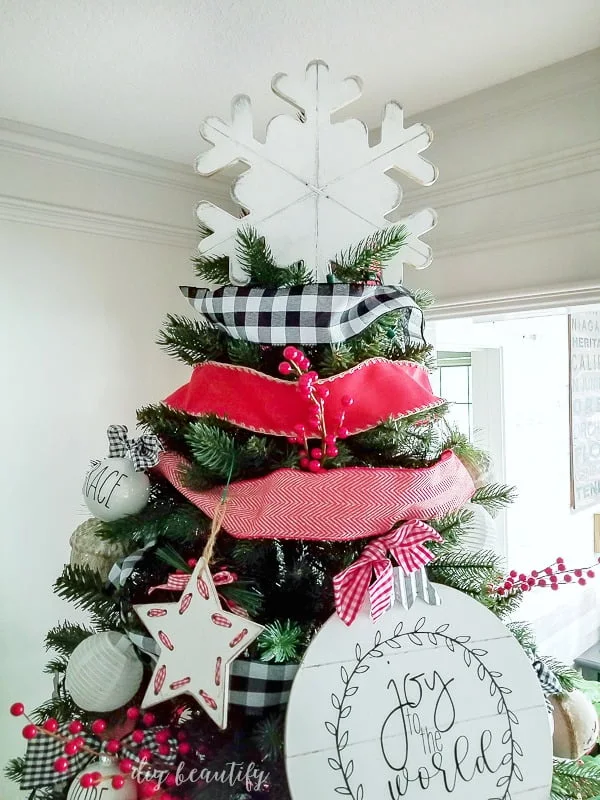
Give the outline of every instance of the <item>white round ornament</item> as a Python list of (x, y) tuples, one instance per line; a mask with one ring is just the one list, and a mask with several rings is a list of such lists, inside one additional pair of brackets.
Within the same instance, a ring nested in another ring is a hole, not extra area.
[(294, 681), (287, 711), (285, 743), (287, 777), (293, 800), (335, 800), (342, 795), (350, 800), (444, 800), (506, 800), (510, 797), (548, 800), (552, 775), (552, 745), (544, 697), (530, 660), (505, 626), (479, 602), (449, 587), (435, 586), (443, 603), (435, 607), (417, 598), (409, 611), (396, 604), (374, 624), (365, 605), (350, 628), (336, 616), (331, 617), (312, 641)]
[(110, 457), (105, 459), (90, 470), (86, 476), (83, 488), (83, 493), (86, 504), (91, 513), (100, 520), (110, 522), (137, 513), (143, 509), (148, 501), (150, 489), (150, 482), (148, 476), (142, 471), (136, 471), (133, 463), (130, 458)]
[(136, 654), (135, 649), (128, 637), (121, 633), (113, 631), (107, 631), (89, 636), (76, 647), (69, 660), (65, 676), (65, 688), (79, 707), (87, 711), (104, 713), (120, 708), (132, 698), (140, 687), (143, 675), (143, 665)]
[[(122, 774), (119, 769), (114, 759), (101, 756), (98, 762), (90, 763), (73, 779), (68, 791), (66, 800), (137, 800), (137, 784), (131, 777), (126, 777), (122, 788), (116, 789), (112, 787), (111, 780), (113, 776)], [(85, 788), (81, 786), (80, 779), (84, 774), (96, 771), (102, 775), (102, 780), (94, 786)]]
[(461, 539), (461, 546), (465, 549), (471, 552), (479, 552), (483, 550), (494, 552), (498, 552), (498, 538), (495, 521), (486, 509), (478, 503), (468, 503), (465, 507), (472, 515), (472, 519), (469, 525), (466, 533)]

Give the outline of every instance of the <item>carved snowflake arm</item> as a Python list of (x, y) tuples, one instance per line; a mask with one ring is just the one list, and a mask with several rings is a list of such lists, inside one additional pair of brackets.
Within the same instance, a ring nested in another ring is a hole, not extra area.
[(297, 80), (284, 73), (279, 73), (272, 79), (272, 91), (288, 103), (294, 106), (304, 114), (307, 120), (318, 117), (324, 118), (328, 124), (331, 114), (358, 99), (362, 93), (362, 81), (356, 76), (350, 76), (341, 81), (333, 81), (330, 75), (328, 65), (321, 61), (317, 60), (309, 63), (303, 80)]
[(201, 128), (201, 134), (204, 139), (214, 145), (211, 149), (201, 154), (196, 161), (196, 171), (202, 175), (209, 176), (241, 160), (251, 165), (261, 157), (263, 145), (254, 138), (251, 104), (250, 98), (245, 95), (239, 95), (232, 100), (232, 123), (228, 124), (217, 117), (210, 117), (206, 119)]
[(437, 179), (437, 169), (428, 161), (418, 154), (429, 147), (433, 138), (432, 130), (426, 125), (421, 123), (412, 124), (409, 128), (404, 128), (403, 108), (397, 103), (393, 101), (386, 104), (381, 129), (381, 142), (371, 149), (371, 164), (378, 165), (379, 169), (387, 170), (391, 168), (396, 168), (421, 185), (430, 185)]

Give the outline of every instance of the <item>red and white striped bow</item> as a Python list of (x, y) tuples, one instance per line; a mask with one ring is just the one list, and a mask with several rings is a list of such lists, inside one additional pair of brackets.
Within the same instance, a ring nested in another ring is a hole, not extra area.
[[(389, 608), (393, 600), (394, 592), (393, 566), (388, 554), (393, 557), (398, 565), (407, 575), (419, 569), (434, 559), (434, 555), (422, 543), (428, 540), (442, 541), (440, 534), (425, 522), (418, 520), (412, 520), (404, 523), (398, 528), (368, 544), (359, 558), (349, 567), (334, 577), (333, 582), (336, 608), (338, 615), (347, 626), (355, 620), (367, 592), (369, 593), (371, 608), (371, 617), (375, 621)], [(371, 579), (374, 572), (375, 580), (371, 585)]]

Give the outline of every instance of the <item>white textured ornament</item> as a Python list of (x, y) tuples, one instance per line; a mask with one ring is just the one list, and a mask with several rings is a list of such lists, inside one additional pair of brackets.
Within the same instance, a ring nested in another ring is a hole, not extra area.
[(470, 511), (472, 515), (472, 520), (465, 535), (461, 538), (461, 547), (471, 552), (479, 552), (483, 550), (494, 552), (498, 552), (499, 547), (495, 521), (482, 505), (475, 503), (470, 503), (465, 506), (465, 510)]
[(137, 656), (133, 645), (127, 636), (119, 632), (109, 631), (92, 635), (84, 640), (76, 647), (68, 661), (65, 677), (65, 687), (77, 705), (86, 711), (104, 713), (121, 707), (133, 697), (139, 688), (143, 677), (143, 665)]
[[(114, 760), (106, 757), (101, 757), (98, 762), (88, 764), (85, 769), (74, 778), (69, 788), (66, 800), (137, 800), (138, 794), (138, 788), (136, 782), (130, 777), (126, 777), (123, 787), (119, 789), (114, 789), (111, 784), (111, 777), (122, 774)], [(82, 787), (79, 781), (83, 774), (98, 771), (102, 776), (102, 780), (96, 785), (86, 788)]]
[[(363, 88), (359, 78), (333, 79), (325, 62), (313, 60), (300, 80), (279, 73), (272, 80), (272, 91), (303, 115), (278, 116), (269, 123), (264, 143), (254, 137), (250, 98), (241, 95), (233, 99), (231, 124), (214, 117), (206, 119), (200, 133), (213, 147), (198, 157), (196, 168), (201, 175), (211, 175), (239, 161), (251, 167), (232, 186), (233, 198), (250, 213), (241, 218), (205, 201), (197, 209), (199, 220), (214, 232), (198, 245), (202, 253), (229, 256), (230, 278), (234, 284), (248, 283), (236, 249), (237, 230), (250, 225), (266, 238), (277, 262), (283, 266), (301, 260), (321, 282), (325, 280), (332, 258), (367, 236), (390, 225), (386, 216), (401, 203), (401, 186), (386, 172), (395, 169), (423, 186), (434, 182), (438, 171), (419, 154), (430, 145), (433, 136), (428, 126), (418, 123), (405, 128), (401, 105), (392, 101), (385, 105), (379, 143), (369, 146), (367, 126), (355, 119), (332, 123), (331, 115), (359, 98)], [(431, 262), (430, 248), (419, 238), (437, 223), (432, 209), (425, 209), (397, 222), (406, 226), (408, 238), (394, 262), (386, 269), (386, 283), (400, 283), (403, 262), (422, 269)]]
[(178, 602), (135, 605), (136, 612), (161, 649), (157, 663), (141, 707), (148, 707), (185, 693), (190, 694), (221, 729), (227, 726), (230, 663), (245, 650), (262, 631), (264, 626), (223, 610), (209, 570), (203, 558), (199, 560)]
[(287, 711), (285, 745), (287, 774), (292, 800), (334, 800), (341, 795), (351, 800), (444, 800), (548, 800), (552, 775), (552, 747), (544, 696), (530, 661), (507, 628), (482, 604), (451, 588), (435, 585), (443, 603), (435, 607), (418, 598), (408, 612), (396, 604), (374, 625), (365, 606), (352, 626), (346, 627), (337, 616), (330, 618), (311, 643), (294, 682)]
[(89, 510), (94, 516), (103, 521), (110, 522), (138, 512), (144, 508), (148, 501), (150, 490), (150, 482), (148, 477), (144, 472), (136, 471), (132, 461), (128, 458), (109, 457), (105, 459), (90, 470), (86, 476), (83, 488), (83, 496)]

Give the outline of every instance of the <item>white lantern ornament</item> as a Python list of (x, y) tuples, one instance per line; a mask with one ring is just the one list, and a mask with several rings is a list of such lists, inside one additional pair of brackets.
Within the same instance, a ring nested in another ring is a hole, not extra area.
[(143, 666), (136, 654), (134, 646), (127, 636), (114, 630), (91, 635), (80, 643), (72, 653), (67, 666), (65, 677), (65, 687), (77, 705), (85, 711), (102, 713), (112, 711), (123, 706), (135, 695), (141, 684), (143, 675)]
[(83, 488), (84, 499), (89, 510), (98, 519), (109, 522), (137, 513), (143, 509), (148, 501), (150, 490), (150, 482), (144, 470), (154, 466), (158, 463), (160, 450), (164, 449), (155, 435), (145, 435), (137, 439), (128, 439), (127, 428), (121, 425), (113, 425), (108, 428), (109, 450), (109, 457), (93, 466), (86, 476)]

